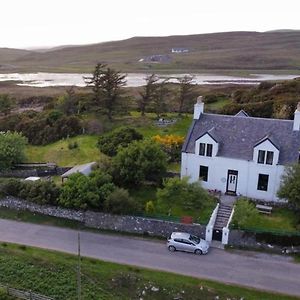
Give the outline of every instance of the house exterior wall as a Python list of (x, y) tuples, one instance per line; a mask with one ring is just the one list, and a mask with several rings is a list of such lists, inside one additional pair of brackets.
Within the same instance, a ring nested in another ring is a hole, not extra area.
[[(215, 189), (219, 190), (223, 193), (225, 193), (227, 188), (227, 182), (228, 170), (233, 170), (238, 171), (237, 185), (236, 194), (244, 196), (269, 201), (278, 201), (276, 194), (281, 182), (281, 177), (284, 171), (284, 166), (280, 165), (274, 165), (258, 164), (256, 159), (249, 161), (216, 156), (212, 157), (201, 156), (191, 153), (182, 153), (181, 177), (187, 176), (190, 177), (190, 182), (195, 182), (199, 181), (199, 175), (200, 165), (208, 167), (208, 178), (207, 182), (201, 181), (202, 186), (206, 189)], [(259, 173), (269, 175), (268, 187), (267, 191), (262, 191), (257, 189)]]

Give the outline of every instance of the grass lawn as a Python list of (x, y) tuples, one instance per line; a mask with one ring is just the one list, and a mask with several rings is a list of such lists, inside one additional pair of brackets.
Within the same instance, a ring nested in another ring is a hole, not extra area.
[(244, 227), (251, 229), (255, 229), (267, 231), (290, 232), (298, 232), (296, 227), (297, 223), (297, 218), (296, 213), (292, 211), (284, 208), (274, 208), (271, 214), (269, 215), (264, 214), (260, 214), (257, 219), (250, 220)]
[(146, 186), (138, 189), (134, 189), (130, 190), (130, 195), (140, 203), (142, 209), (144, 210), (145, 206), (148, 201), (153, 201), (155, 208), (155, 212), (148, 215), (155, 217), (155, 216), (159, 217), (163, 219), (168, 219), (178, 221), (184, 216), (192, 216), (195, 223), (207, 224), (212, 212), (216, 205), (213, 201), (201, 210), (197, 209), (190, 210), (186, 210), (181, 207), (177, 205), (173, 205), (169, 214), (169, 209), (167, 206), (157, 202), (156, 194), (157, 188), (152, 186)]
[[(97, 142), (97, 136), (91, 135), (83, 135), (71, 138), (62, 140), (45, 146), (33, 146), (31, 145), (27, 146), (25, 154), (28, 162), (54, 162), (61, 166), (73, 166), (77, 164), (81, 164), (101, 159), (101, 154), (96, 146)], [(78, 144), (78, 148), (73, 149), (69, 149), (68, 146), (69, 143), (73, 143), (76, 141)]]
[[(82, 299), (90, 300), (109, 299), (143, 299), (147, 300), (180, 299), (216, 299), (217, 295), (221, 299), (269, 299), (276, 300), (297, 299), (292, 297), (264, 292), (232, 285), (228, 285), (206, 280), (202, 280), (159, 271), (155, 271), (134, 267), (106, 262), (88, 258), (81, 258)], [(52, 297), (57, 300), (77, 299), (77, 264), (78, 260), (76, 256), (57, 252), (17, 245), (2, 243), (0, 247), (0, 261), (1, 265), (0, 282), (19, 289), (31, 290)]]
[[(96, 146), (98, 138), (98, 135), (80, 135), (78, 136), (61, 140), (51, 144), (43, 146), (36, 146), (28, 145), (25, 152), (27, 162), (53, 162), (61, 166), (73, 166), (77, 164), (81, 164), (93, 161), (97, 161), (101, 160), (102, 155)], [(109, 130), (122, 126), (131, 126), (135, 128), (147, 138), (151, 138), (152, 136), (159, 135), (175, 134), (176, 135), (185, 136), (191, 123), (191, 116), (179, 118), (175, 124), (164, 127), (156, 126), (154, 123), (157, 119), (154, 114), (149, 113), (144, 117), (140, 117), (140, 113), (133, 112), (129, 115), (115, 118), (112, 123), (104, 125)], [(77, 142), (79, 148), (71, 149), (68, 148), (69, 143), (73, 143)], [(168, 119), (177, 117), (177, 114), (167, 114)], [(174, 167), (178, 170), (178, 164), (176, 167), (172, 165), (172, 169)]]

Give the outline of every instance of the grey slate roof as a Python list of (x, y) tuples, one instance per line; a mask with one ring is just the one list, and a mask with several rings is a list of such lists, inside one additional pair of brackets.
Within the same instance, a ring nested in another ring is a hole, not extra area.
[(298, 161), (300, 146), (300, 131), (293, 131), (293, 120), (268, 119), (262, 118), (235, 116), (213, 114), (201, 113), (199, 120), (194, 120), (191, 126), (182, 149), (183, 152), (194, 153), (195, 149), (195, 141), (200, 137), (209, 131), (219, 143), (219, 150), (217, 156), (249, 160), (253, 160), (253, 147), (267, 137), (280, 151), (279, 158), (279, 164), (285, 165)]
[(63, 178), (66, 178), (73, 174), (77, 173), (81, 173), (85, 175), (88, 175), (91, 171), (93, 166), (96, 165), (96, 162), (92, 162), (84, 164), (81, 165), (77, 165), (72, 168), (60, 176)]

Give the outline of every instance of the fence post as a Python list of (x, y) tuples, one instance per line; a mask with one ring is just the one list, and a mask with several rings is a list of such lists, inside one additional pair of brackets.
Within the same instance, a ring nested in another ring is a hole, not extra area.
[(30, 289), (29, 294), (30, 298), (28, 299), (33, 300), (32, 295), (32, 291)]

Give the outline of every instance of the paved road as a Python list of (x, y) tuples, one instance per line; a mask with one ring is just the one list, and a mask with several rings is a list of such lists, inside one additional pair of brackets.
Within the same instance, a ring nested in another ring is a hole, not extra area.
[[(224, 282), (237, 284), (287, 294), (300, 296), (300, 264), (293, 263), (289, 257), (259, 253), (237, 251), (232, 253), (217, 249), (212, 249), (208, 255), (202, 256), (180, 252), (170, 253), (166, 248), (164, 242), (121, 236), (81, 232), (81, 255), (108, 261), (156, 269)], [(16, 243), (61, 251), (73, 254), (77, 252), (77, 231), (68, 229), (13, 221), (0, 219), (0, 241)]]

